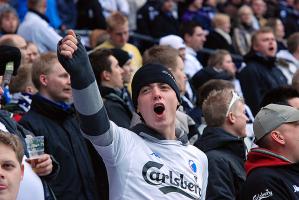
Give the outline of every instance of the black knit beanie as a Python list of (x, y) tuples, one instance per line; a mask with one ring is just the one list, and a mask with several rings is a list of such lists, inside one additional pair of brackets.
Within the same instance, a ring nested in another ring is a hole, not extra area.
[(124, 67), (123, 66), (128, 60), (132, 59), (132, 56), (130, 54), (123, 50), (122, 49), (114, 48), (115, 49), (111, 49), (113, 55), (118, 61), (120, 67)]
[(0, 47), (0, 75), (4, 75), (6, 69), (6, 64), (9, 62), (13, 62), (14, 64), (13, 76), (17, 74), (17, 69), (19, 68), (21, 60), (21, 53), (19, 49), (15, 47), (2, 45)]
[(137, 99), (139, 95), (141, 88), (149, 84), (154, 83), (165, 83), (167, 84), (175, 91), (178, 101), (181, 102), (180, 94), (179, 89), (176, 83), (175, 79), (171, 73), (167, 68), (162, 65), (158, 64), (147, 64), (143, 66), (142, 66), (135, 74), (133, 78), (131, 86), (132, 86), (132, 98), (135, 109), (137, 108)]

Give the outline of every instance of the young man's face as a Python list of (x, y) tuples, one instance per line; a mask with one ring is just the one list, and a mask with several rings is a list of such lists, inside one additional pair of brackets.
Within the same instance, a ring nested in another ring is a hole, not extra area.
[(17, 16), (16, 16), (12, 13), (8, 13), (6, 14), (5, 14), (1, 22), (1, 27), (5, 32), (13, 34), (15, 33), (18, 27), (18, 23), (19, 23)]
[(181, 94), (184, 94), (186, 90), (186, 82), (187, 78), (186, 75), (184, 71), (184, 64), (182, 59), (178, 55), (177, 60), (177, 66), (175, 71), (172, 71), (172, 73), (175, 79)]
[(152, 83), (141, 88), (137, 101), (138, 103), (137, 110), (142, 116), (146, 124), (150, 127), (163, 134), (167, 128), (168, 131), (170, 125), (174, 125), (175, 121), (176, 114), (176, 110), (179, 103), (178, 102), (175, 91), (167, 84), (163, 83)]
[(206, 40), (206, 35), (204, 31), (201, 27), (197, 26), (198, 27), (195, 27), (193, 35), (188, 37), (187, 35), (188, 39), (189, 37), (188, 46), (189, 46), (196, 51), (197, 51), (203, 48), (204, 43)]
[(106, 80), (108, 84), (108, 86), (112, 88), (116, 88), (120, 89), (123, 88), (123, 69), (119, 66), (118, 62), (114, 56), (110, 56), (109, 59), (111, 63), (111, 72), (105, 72), (107, 73)]
[(233, 61), (231, 55), (228, 55), (228, 54), (224, 56), (222, 64), (223, 69), (227, 71), (230, 75), (235, 76), (236, 72), (236, 70), (237, 70)]
[(130, 83), (133, 71), (133, 69), (131, 65), (132, 61), (131, 59), (129, 60), (122, 66), (123, 72), (123, 82), (126, 84)]
[(37, 48), (38, 47), (33, 44), (29, 44), (27, 47), (27, 52), (29, 63), (32, 63), (37, 60), (40, 56), (39, 52)]
[(110, 36), (110, 39), (113, 45), (117, 48), (122, 48), (127, 42), (129, 38), (129, 28), (127, 22), (126, 24), (116, 27), (112, 30), (109, 30), (108, 32)]
[(43, 88), (41, 92), (44, 95), (50, 99), (54, 101), (58, 101), (67, 102), (71, 99), (72, 95), (72, 92), (70, 82), (70, 76), (61, 65), (58, 61), (55, 61), (51, 68), (51, 70), (49, 74), (45, 75), (44, 79), (42, 82)]
[(277, 49), (277, 45), (275, 37), (273, 33), (269, 32), (267, 33), (261, 33), (258, 35), (257, 36), (255, 44), (253, 44), (253, 46), (254, 50), (264, 55), (265, 56), (270, 57), (274, 57), (276, 54)]
[(21, 179), (22, 181), (23, 171), (23, 165), (22, 167), (17, 159), (16, 154), (9, 146), (2, 144), (1, 142), (0, 147), (0, 199), (7, 200), (14, 200), (16, 199), (20, 184)]
[(248, 120), (249, 120), (245, 113), (245, 105), (241, 101), (237, 101), (235, 107), (235, 111), (234, 109), (233, 116), (234, 114), (236, 118), (236, 122), (233, 124), (236, 135), (242, 137), (246, 137), (246, 125)]

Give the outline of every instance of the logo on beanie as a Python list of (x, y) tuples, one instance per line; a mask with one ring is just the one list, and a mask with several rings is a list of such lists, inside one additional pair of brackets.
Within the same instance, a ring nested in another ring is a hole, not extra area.
[(176, 82), (173, 76), (168, 72), (164, 70), (161, 72), (167, 75), (175, 82)]
[(173, 192), (179, 193), (184, 196), (191, 199), (200, 199), (202, 195), (201, 192), (201, 188), (199, 184), (197, 183), (197, 179), (193, 180), (189, 179), (185, 174), (174, 171), (169, 169), (162, 164), (157, 162), (151, 161), (149, 161), (143, 166), (142, 173), (143, 178), (148, 184), (159, 187), (158, 189), (164, 194), (166, 195), (169, 193), (175, 193)]

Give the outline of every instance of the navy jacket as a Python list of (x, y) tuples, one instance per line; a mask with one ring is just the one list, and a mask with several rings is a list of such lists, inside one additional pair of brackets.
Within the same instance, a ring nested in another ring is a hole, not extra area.
[(228, 200), (239, 199), (240, 192), (243, 184), (244, 184), (246, 175), (244, 166), (245, 158), (245, 146), (243, 140), (227, 132), (221, 128), (215, 127), (206, 127), (203, 132), (203, 134), (199, 140), (195, 144), (198, 148), (202, 150), (207, 155), (209, 164), (209, 171), (208, 184), (206, 198), (208, 200), (216, 200), (220, 199), (223, 200), (227, 199)]
[(281, 86), (287, 85), (287, 80), (280, 70), (276, 67), (275, 62), (275, 58), (265, 57), (255, 52), (251, 52), (245, 56), (244, 60), (247, 66), (242, 69), (238, 75), (245, 100), (246, 104), (250, 107), (253, 114), (256, 115), (260, 108), (260, 103), (265, 93), (274, 88)]
[(71, 108), (64, 109), (44, 98), (39, 95), (34, 95), (32, 101), (31, 108), (27, 114), (25, 114), (20, 123), (26, 128), (36, 135), (44, 135), (45, 139), (45, 152), (54, 156), (60, 164), (62, 166), (57, 178), (49, 182), (50, 185), (56, 195), (57, 199), (70, 200), (76, 199), (81, 200), (92, 200), (97, 199), (96, 193), (97, 189), (95, 185), (95, 177), (88, 151), (85, 141), (80, 131), (79, 124), (75, 117), (75, 111)]

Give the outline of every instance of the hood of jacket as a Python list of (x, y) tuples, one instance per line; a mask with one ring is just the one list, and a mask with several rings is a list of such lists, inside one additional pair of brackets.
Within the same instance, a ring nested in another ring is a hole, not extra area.
[(245, 63), (252, 62), (259, 63), (269, 68), (273, 68), (275, 66), (276, 58), (277, 57), (269, 57), (265, 56), (258, 52), (251, 50), (252, 51), (248, 51), (250, 52), (244, 56), (244, 61)]
[(218, 127), (206, 127), (203, 132), (203, 133), (201, 137), (195, 144), (196, 146), (204, 152), (207, 152), (213, 150), (220, 149), (224, 149), (230, 151), (234, 154), (245, 159), (245, 147), (244, 142), (242, 138), (239, 138), (229, 133), (223, 129)]
[(254, 170), (258, 168), (265, 167), (270, 167), (286, 165), (292, 164), (288, 159), (284, 157), (269, 150), (261, 148), (254, 148), (248, 153), (247, 160), (245, 163), (245, 168), (247, 175)]

